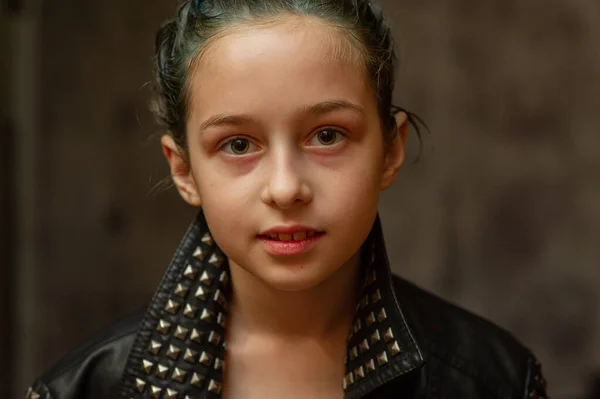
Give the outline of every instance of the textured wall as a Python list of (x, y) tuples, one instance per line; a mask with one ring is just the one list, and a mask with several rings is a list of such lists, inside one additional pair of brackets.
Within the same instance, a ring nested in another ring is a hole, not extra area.
[[(396, 272), (505, 326), (537, 352), (545, 364), (554, 398), (580, 398), (590, 373), (600, 369), (599, 309), (600, 293), (600, 136), (597, 132), (600, 83), (600, 4), (596, 0), (389, 0), (382, 3), (392, 19), (402, 54), (397, 101), (425, 118), (431, 128), (421, 161), (404, 169), (396, 186), (384, 195), (381, 210)], [(173, 1), (127, 0), (44, 0), (41, 24), (41, 138), (39, 178), (38, 278), (37, 364), (32, 377), (99, 327), (147, 301), (194, 211), (183, 205), (174, 192), (154, 196), (147, 193), (167, 172), (159, 153), (158, 140), (147, 138), (157, 130), (145, 108), (154, 30), (173, 9)]]

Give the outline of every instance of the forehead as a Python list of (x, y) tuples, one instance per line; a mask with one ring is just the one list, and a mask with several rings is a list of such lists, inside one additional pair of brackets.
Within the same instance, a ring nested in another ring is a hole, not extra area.
[(343, 99), (359, 103), (367, 108), (367, 103), (374, 99), (368, 84), (362, 55), (353, 42), (338, 29), (318, 20), (301, 17), (286, 17), (276, 23), (244, 26), (233, 28), (211, 43), (201, 55), (192, 73), (190, 89), (192, 111), (199, 110), (204, 113), (243, 106), (245, 111), (251, 108), (261, 109), (265, 106), (272, 107), (276, 105), (280, 112), (302, 105), (333, 99)]

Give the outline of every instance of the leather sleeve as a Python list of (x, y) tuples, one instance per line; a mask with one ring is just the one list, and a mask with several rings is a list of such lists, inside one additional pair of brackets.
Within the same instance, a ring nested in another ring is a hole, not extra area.
[(528, 375), (526, 382), (526, 386), (524, 399), (548, 399), (549, 397), (547, 393), (547, 383), (542, 373), (542, 366), (540, 362), (532, 355), (529, 360)]

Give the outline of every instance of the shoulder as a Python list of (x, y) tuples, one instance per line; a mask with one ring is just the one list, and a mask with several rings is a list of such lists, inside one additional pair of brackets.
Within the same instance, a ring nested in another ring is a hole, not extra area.
[(491, 398), (526, 397), (544, 398), (545, 384), (541, 375), (541, 367), (531, 352), (509, 332), (491, 322), (395, 276), (394, 283), (396, 292), (409, 326), (421, 348), (435, 378), (441, 385), (446, 378), (461, 379), (464, 384), (472, 384), (489, 393)]
[(50, 368), (38, 378), (26, 394), (27, 399), (75, 399), (89, 399), (112, 398), (119, 382), (132, 346), (146, 311), (144, 307), (121, 319), (111, 326), (97, 333)]

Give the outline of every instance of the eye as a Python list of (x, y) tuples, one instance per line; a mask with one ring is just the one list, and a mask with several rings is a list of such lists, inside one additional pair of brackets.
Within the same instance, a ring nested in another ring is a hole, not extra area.
[(319, 131), (312, 137), (310, 141), (311, 145), (331, 146), (337, 143), (345, 138), (345, 135), (337, 130), (330, 128), (326, 128), (328, 129), (323, 129)]
[(228, 154), (237, 156), (246, 154), (252, 150), (257, 146), (249, 140), (245, 138), (240, 137), (236, 137), (226, 142), (221, 146), (221, 150), (222, 150)]

